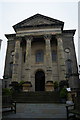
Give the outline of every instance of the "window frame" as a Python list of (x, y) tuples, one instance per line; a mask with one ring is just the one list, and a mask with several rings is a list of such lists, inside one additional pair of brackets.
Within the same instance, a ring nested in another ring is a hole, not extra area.
[(72, 60), (71, 59), (67, 59), (66, 62), (66, 70), (67, 74), (72, 74)]
[(36, 63), (40, 63), (44, 62), (44, 54), (43, 50), (37, 50), (36, 53), (35, 57)]
[(51, 54), (52, 56), (52, 62), (56, 62), (57, 60), (57, 50), (52, 50)]

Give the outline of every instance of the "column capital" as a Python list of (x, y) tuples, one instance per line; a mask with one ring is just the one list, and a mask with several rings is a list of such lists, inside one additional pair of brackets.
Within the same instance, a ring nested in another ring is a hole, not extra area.
[(62, 36), (61, 35), (57, 35), (56, 38), (57, 39), (62, 39)]
[(17, 41), (21, 41), (22, 39), (22, 37), (16, 36), (15, 39)]
[(48, 40), (46, 39), (51, 40), (51, 36), (52, 37), (49, 33), (49, 36), (47, 33), (45, 36), (44, 34), (44, 39), (46, 40)]
[(33, 38), (33, 36), (26, 36), (26, 38), (25, 36), (26, 40), (32, 40)]

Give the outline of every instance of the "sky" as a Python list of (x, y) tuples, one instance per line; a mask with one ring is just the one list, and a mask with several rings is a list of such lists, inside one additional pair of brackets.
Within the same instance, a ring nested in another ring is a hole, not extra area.
[(28, 18), (29, 17), (38, 13), (52, 18), (60, 20), (64, 22), (64, 29), (76, 29), (76, 32), (74, 38), (75, 48), (76, 50), (77, 60), (79, 64), (78, 57), (78, 50), (79, 52), (78, 47), (78, 1), (76, 0), (74, 0), (70, 2), (68, 0), (64, 2), (62, 1), (59, 2), (59, 0), (51, 1), (53, 0), (46, 1), (48, 0), (44, 0), (44, 3), (42, 0), (38, 1), (34, 0), (20, 0), (22, 1), (17, 0), (17, 3), (16, 0), (13, 1), (9, 0), (3, 0), (1, 1), (0, 2), (0, 39), (2, 39), (2, 43), (0, 53), (0, 78), (3, 78), (4, 69), (5, 61), (6, 52), (7, 44), (7, 40), (5, 36), (5, 34), (8, 34), (15, 33), (13, 28), (12, 26), (22, 21), (23, 20)]

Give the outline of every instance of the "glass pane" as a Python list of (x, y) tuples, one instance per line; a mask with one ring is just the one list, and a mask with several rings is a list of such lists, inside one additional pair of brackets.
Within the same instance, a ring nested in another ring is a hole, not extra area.
[(52, 52), (52, 61), (56, 61), (57, 57), (57, 53), (54, 49)]
[(72, 72), (72, 61), (71, 60), (67, 60), (66, 62), (67, 72), (69, 74), (73, 73)]
[(43, 51), (37, 51), (36, 56), (36, 62), (43, 62), (43, 56), (44, 58)]

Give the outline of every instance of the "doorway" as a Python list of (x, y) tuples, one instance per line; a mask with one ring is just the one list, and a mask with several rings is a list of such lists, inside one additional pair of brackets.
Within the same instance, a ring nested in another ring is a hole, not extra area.
[(45, 91), (45, 75), (43, 71), (37, 71), (35, 75), (35, 91)]

